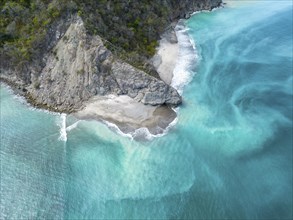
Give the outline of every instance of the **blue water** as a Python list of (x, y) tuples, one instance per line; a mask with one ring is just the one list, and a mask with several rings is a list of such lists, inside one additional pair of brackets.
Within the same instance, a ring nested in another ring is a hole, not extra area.
[(178, 110), (178, 122), (165, 136), (144, 142), (137, 142), (116, 133), (102, 123), (91, 121), (79, 121), (69, 116), (66, 119), (67, 127), (67, 140), (60, 133), (64, 125), (64, 116), (31, 109), (5, 87), (1, 85), (1, 139), (0, 160), (1, 176), (0, 219), (49, 218), (86, 219), (92, 218), (121, 219), (142, 218), (159, 219), (171, 218), (198, 219), (288, 219), (292, 218), (292, 49), (292, 1), (228, 1), (226, 7), (215, 11), (196, 14), (186, 22), (190, 36), (197, 49), (189, 52), (197, 55), (199, 59), (186, 67), (187, 75), (193, 75), (191, 82), (185, 86), (183, 94), (184, 103)]

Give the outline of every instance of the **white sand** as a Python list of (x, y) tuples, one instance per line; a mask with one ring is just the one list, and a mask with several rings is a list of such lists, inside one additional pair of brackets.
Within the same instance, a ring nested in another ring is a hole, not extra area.
[(125, 95), (119, 96), (109, 95), (107, 96), (96, 96), (89, 100), (84, 109), (74, 114), (77, 118), (84, 119), (103, 119), (116, 124), (123, 132), (131, 132), (139, 128), (144, 127), (148, 128), (151, 133), (155, 134), (162, 133), (162, 130), (166, 128), (176, 117), (176, 113), (171, 109), (167, 107), (160, 107), (145, 105)]
[(159, 47), (158, 47), (156, 55), (153, 58), (153, 63), (157, 70), (161, 79), (167, 84), (170, 85), (173, 77), (173, 73), (179, 53), (179, 47), (178, 43), (173, 43), (169, 42), (166, 38), (162, 38), (160, 41)]

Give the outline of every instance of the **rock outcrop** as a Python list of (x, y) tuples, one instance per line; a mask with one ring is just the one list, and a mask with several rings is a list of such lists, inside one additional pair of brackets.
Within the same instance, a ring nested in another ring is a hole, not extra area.
[(53, 49), (46, 59), (46, 64), (39, 74), (32, 75), (31, 79), (32, 83), (27, 89), (31, 99), (48, 107), (60, 111), (74, 111), (82, 107), (83, 102), (95, 95), (105, 95), (110, 94), (123, 95), (127, 95), (145, 104), (156, 105), (168, 104), (169, 105), (177, 105), (181, 103), (181, 99), (176, 90), (163, 82), (149, 75), (114, 57), (111, 52), (104, 46), (103, 41), (99, 36), (91, 36), (87, 35), (83, 22), (80, 17), (76, 17), (64, 35)]
[[(35, 106), (61, 112), (73, 112), (82, 108), (85, 101), (96, 95), (127, 95), (137, 101), (147, 105), (177, 105), (181, 103), (181, 98), (175, 89), (160, 80), (145, 73), (147, 71), (155, 76), (159, 75), (144, 53), (146, 47), (151, 54), (160, 35), (168, 24), (181, 18), (186, 18), (196, 10), (211, 9), (220, 5), (221, 0), (189, 0), (175, 1), (171, 0), (154, 2), (140, 2), (124, 0), (120, 2), (112, 2), (112, 8), (107, 2), (107, 7), (97, 8), (92, 6), (105, 4), (101, 1), (82, 1), (66, 3), (62, 9), (58, 10), (58, 1), (54, 1), (47, 10), (42, 9), (47, 15), (47, 20), (38, 20), (36, 15), (29, 16), (30, 12), (36, 13), (39, 11), (27, 8), (21, 12), (33, 21), (35, 26), (27, 26), (31, 28), (42, 27), (38, 29), (40, 36), (33, 41), (35, 33), (29, 37), (20, 35), (26, 39), (30, 39), (25, 43), (34, 42), (30, 47), (21, 48), (17, 39), (11, 38), (14, 44), (4, 41), (10, 35), (0, 33), (0, 38), (4, 40), (0, 42), (0, 80), (9, 84), (28, 99)], [(12, 52), (21, 53), (27, 59), (23, 60), (18, 56), (14, 56)], [(139, 68), (144, 69), (144, 71), (134, 67), (136, 58), (140, 63)], [(10, 15), (8, 10), (4, 16), (12, 16), (12, 20), (18, 19), (16, 15)], [(123, 56), (119, 56), (119, 51), (125, 47), (129, 49), (123, 52)], [(170, 41), (177, 41), (176, 37), (171, 35)], [(82, 14), (77, 11), (78, 7), (83, 8)], [(129, 15), (125, 17), (117, 15), (125, 15), (126, 11)], [(126, 52), (134, 55), (126, 56)], [(95, 16), (98, 11), (99, 16)], [(153, 19), (151, 15), (156, 15)], [(40, 6), (44, 7), (43, 2)], [(112, 44), (115, 41), (117, 45)]]

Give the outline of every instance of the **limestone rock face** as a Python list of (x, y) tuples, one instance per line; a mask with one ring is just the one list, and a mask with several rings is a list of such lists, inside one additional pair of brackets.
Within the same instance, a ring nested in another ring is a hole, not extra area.
[(109, 94), (122, 95), (127, 95), (145, 104), (156, 105), (168, 104), (169, 105), (177, 105), (181, 103), (181, 98), (175, 89), (166, 84), (162, 81), (148, 75), (144, 72), (114, 57), (111, 52), (104, 46), (103, 41), (99, 36), (91, 36), (87, 35), (83, 22), (78, 16), (71, 24), (66, 32), (49, 54), (46, 60), (46, 64), (39, 74), (32, 75), (31, 84), (28, 89), (31, 98), (37, 103), (61, 111), (75, 111), (83, 106), (83, 102), (95, 95), (105, 95)]

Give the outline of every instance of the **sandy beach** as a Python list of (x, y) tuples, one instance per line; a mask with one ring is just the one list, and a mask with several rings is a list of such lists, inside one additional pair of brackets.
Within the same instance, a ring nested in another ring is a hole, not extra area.
[(155, 56), (152, 59), (153, 65), (155, 66), (160, 77), (166, 84), (170, 85), (173, 77), (173, 72), (175, 68), (176, 65), (176, 61), (179, 54), (179, 44), (178, 46), (176, 34), (174, 31), (168, 31), (163, 35), (161, 40), (159, 42), (159, 47), (157, 48), (157, 52)]
[(176, 113), (170, 108), (166, 106), (155, 106), (145, 105), (141, 103), (136, 101), (128, 96), (124, 95), (120, 96), (109, 95), (107, 96), (96, 96), (91, 99), (87, 102), (86, 107), (82, 110), (74, 114), (75, 117), (86, 120), (93, 119), (97, 120), (102, 119), (113, 123), (117, 125), (122, 132), (127, 133), (132, 132), (139, 128), (143, 127), (147, 128), (153, 135), (162, 133), (167, 126), (176, 118)]

